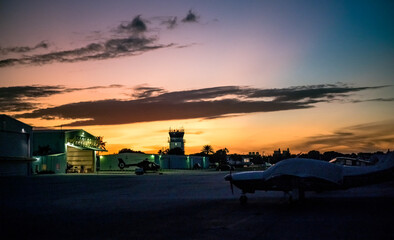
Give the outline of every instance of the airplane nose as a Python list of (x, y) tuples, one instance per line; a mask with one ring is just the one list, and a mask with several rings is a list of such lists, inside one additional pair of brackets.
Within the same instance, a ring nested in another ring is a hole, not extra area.
[(230, 174), (227, 175), (223, 178), (227, 181), (231, 181), (232, 179), (232, 175)]

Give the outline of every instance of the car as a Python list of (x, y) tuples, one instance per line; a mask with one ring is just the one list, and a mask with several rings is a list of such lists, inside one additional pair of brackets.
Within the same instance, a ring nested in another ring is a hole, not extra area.
[(234, 167), (230, 165), (226, 164), (223, 164), (219, 165), (216, 169), (216, 171), (230, 171), (234, 170)]

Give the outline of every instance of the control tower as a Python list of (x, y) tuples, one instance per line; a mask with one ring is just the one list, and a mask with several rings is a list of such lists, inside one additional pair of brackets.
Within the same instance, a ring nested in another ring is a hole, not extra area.
[(183, 152), (184, 150), (184, 146), (185, 140), (183, 139), (184, 135), (184, 130), (183, 128), (179, 129), (171, 129), (170, 127), (169, 133), (170, 137), (168, 141), (169, 143), (169, 150), (171, 150), (175, 148), (180, 148)]

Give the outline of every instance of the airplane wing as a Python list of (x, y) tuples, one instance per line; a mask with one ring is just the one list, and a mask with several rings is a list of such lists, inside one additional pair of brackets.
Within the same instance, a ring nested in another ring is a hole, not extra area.
[[(342, 181), (342, 166), (336, 165), (322, 161), (307, 159), (297, 158), (292, 159), (284, 160), (271, 167), (265, 171), (248, 172), (232, 174), (231, 176), (231, 180), (234, 185), (246, 192), (252, 193), (256, 190), (266, 190), (289, 191), (297, 187), (297, 188), (301, 187), (306, 191), (311, 190), (315, 191), (322, 190), (340, 188)], [(226, 180), (230, 180), (229, 174)]]
[(394, 179), (394, 153), (392, 152), (385, 155), (377, 156), (379, 161), (373, 166), (367, 166), (363, 167), (357, 166), (345, 166), (333, 164), (328, 162), (311, 159), (298, 158), (283, 160), (265, 171), (247, 172), (231, 174), (224, 178), (229, 181), (245, 193), (252, 193), (258, 190), (274, 190), (287, 192), (297, 188), (303, 191), (320, 191), (342, 189), (373, 183), (384, 180), (390, 179)]

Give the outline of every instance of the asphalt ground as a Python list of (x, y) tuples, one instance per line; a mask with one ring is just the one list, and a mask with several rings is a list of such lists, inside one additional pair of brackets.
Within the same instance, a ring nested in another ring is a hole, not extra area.
[(386, 239), (394, 239), (394, 181), (349, 190), (323, 193), (307, 193), (305, 202), (289, 203), (281, 192), (260, 192), (248, 195), (249, 200), (247, 205), (241, 206), (238, 200), (240, 193), (237, 189), (232, 196), (229, 184), (223, 180), (225, 172), (199, 171), (166, 171), (162, 175), (152, 174), (137, 176), (131, 173), (121, 174), (92, 174), (44, 175), (28, 177), (0, 177), (0, 233), (3, 239), (227, 239)]

